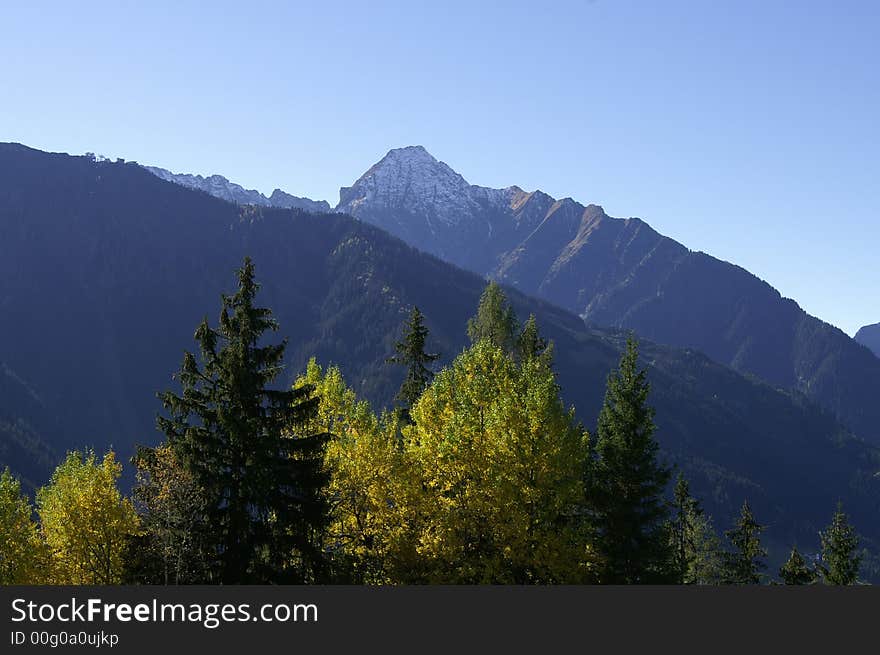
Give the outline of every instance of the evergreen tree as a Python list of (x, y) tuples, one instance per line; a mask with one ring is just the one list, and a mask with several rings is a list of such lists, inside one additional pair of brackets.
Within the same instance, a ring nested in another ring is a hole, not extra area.
[(688, 480), (679, 472), (673, 495), (673, 518), (670, 522), (670, 534), (672, 553), (670, 572), (676, 584), (716, 584), (720, 577), (719, 550), (717, 536), (712, 528), (710, 520), (706, 517), (698, 500), (691, 495)]
[(187, 351), (178, 378), (184, 390), (179, 396), (169, 390), (159, 395), (171, 417), (158, 417), (158, 425), (206, 499), (206, 520), (211, 529), (207, 545), (214, 581), (228, 584), (302, 582), (319, 579), (323, 570), (320, 537), (327, 520), (323, 489), (327, 483), (323, 465), (324, 434), (298, 435), (298, 430), (316, 411), (318, 401), (307, 387), (289, 390), (274, 390), (267, 387), (281, 372), (286, 342), (262, 345), (265, 331), (279, 328), (269, 309), (253, 305), (258, 288), (251, 260), (247, 257), (238, 273), (239, 288), (233, 296), (223, 295), (218, 329), (213, 329), (204, 319), (194, 335), (200, 347), (201, 364)]
[(532, 359), (536, 359), (542, 361), (548, 365), (551, 365), (553, 354), (553, 344), (544, 339), (540, 334), (535, 316), (531, 314), (525, 324), (518, 338), (517, 349), (520, 360), (525, 361)]
[(395, 344), (397, 355), (388, 359), (388, 362), (402, 365), (406, 367), (406, 376), (398, 393), (396, 399), (404, 419), (408, 420), (410, 410), (424, 390), (430, 383), (434, 375), (430, 365), (439, 358), (439, 354), (430, 354), (425, 351), (426, 342), (429, 331), (424, 323), (424, 318), (418, 307), (414, 306), (404, 328), (404, 334), (401, 340)]
[(688, 555), (693, 546), (689, 543), (691, 529), (693, 524), (694, 518), (702, 512), (698, 501), (690, 495), (689, 485), (683, 474), (679, 473), (673, 493), (673, 507), (674, 517), (670, 525), (673, 551), (673, 569), (678, 584), (684, 584), (689, 567)]
[(821, 567), (824, 583), (832, 585), (852, 585), (857, 582), (862, 556), (858, 551), (859, 539), (853, 527), (849, 524), (847, 515), (843, 511), (842, 504), (839, 502), (830, 524), (826, 530), (820, 533), (822, 560)]
[(667, 528), (668, 506), (663, 496), (671, 472), (658, 462), (658, 445), (654, 438), (653, 408), (648, 405), (649, 386), (645, 371), (637, 368), (638, 348), (636, 340), (629, 338), (618, 369), (609, 376), (604, 403), (599, 417), (593, 462), (589, 470), (593, 519), (598, 541), (597, 548), (600, 561), (600, 582), (608, 584), (644, 584), (670, 581), (669, 563), (672, 558)]
[(471, 342), (475, 344), (482, 340), (487, 340), (507, 354), (513, 355), (517, 345), (517, 338), (518, 326), (516, 316), (500, 286), (492, 280), (484, 290), (480, 299), (476, 316), (468, 320), (467, 331)]
[(735, 549), (724, 554), (724, 583), (729, 584), (745, 585), (750, 584), (760, 584), (762, 577), (761, 571), (767, 567), (763, 560), (767, 555), (767, 551), (760, 544), (760, 534), (766, 527), (757, 523), (746, 500), (745, 500), (735, 527), (725, 532), (725, 534)]
[(795, 545), (792, 549), (789, 559), (783, 564), (779, 571), (779, 576), (785, 585), (807, 585), (812, 584), (815, 580), (815, 572), (810, 569), (803, 557), (799, 552)]
[(694, 516), (689, 540), (688, 570), (684, 580), (684, 584), (707, 585), (718, 585), (723, 583), (723, 564), (721, 543), (710, 518), (704, 512)]

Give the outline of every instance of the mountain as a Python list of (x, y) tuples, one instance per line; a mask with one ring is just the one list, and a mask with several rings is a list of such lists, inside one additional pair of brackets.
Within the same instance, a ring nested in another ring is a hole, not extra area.
[(291, 195), (279, 189), (275, 189), (269, 198), (255, 190), (248, 190), (222, 176), (217, 174), (206, 177), (200, 175), (184, 174), (175, 174), (165, 169), (151, 166), (144, 166), (145, 169), (164, 180), (178, 184), (193, 189), (203, 191), (213, 196), (236, 204), (266, 206), (286, 208), (295, 208), (317, 213), (330, 211), (330, 205), (325, 201), (316, 201)]
[(526, 192), (515, 186), (497, 190), (472, 185), (420, 146), (391, 150), (351, 186), (341, 188), (338, 210), (375, 225), (444, 260), (499, 281), (576, 313), (590, 324), (635, 330), (640, 336), (661, 343), (700, 350), (717, 361), (781, 387), (801, 392), (831, 411), (863, 437), (880, 445), (880, 403), (875, 402), (880, 386), (880, 361), (835, 327), (807, 314), (794, 302), (745, 269), (690, 249), (660, 234), (639, 218), (610, 218), (599, 205), (583, 205), (567, 197), (559, 201), (540, 191)]
[(11, 465), (22, 480), (24, 487), (30, 491), (45, 483), (59, 460), (59, 453), (47, 442), (48, 435), (62, 435), (61, 426), (55, 421), (39, 394), (4, 363), (0, 360), (0, 471), (4, 466)]
[(478, 271), (485, 259), (483, 249), (499, 237), (499, 228), (507, 229), (508, 223), (497, 210), (506, 205), (519, 190), (514, 188), (499, 190), (469, 185), (461, 176), (445, 164), (436, 160), (420, 145), (390, 151), (382, 160), (372, 167), (350, 187), (341, 189), (337, 212), (345, 213), (374, 224), (415, 246), (465, 268)]
[[(253, 257), (262, 287), (258, 302), (272, 308), (289, 343), (284, 384), (290, 383), (311, 356), (340, 366), (354, 388), (378, 407), (390, 403), (403, 374), (385, 363), (411, 306), (417, 303), (427, 318), (431, 346), (448, 362), (466, 345), (465, 321), (474, 312), (485, 280), (417, 250), (381, 230), (342, 214), (314, 215), (300, 211), (234, 205), (162, 180), (137, 165), (45, 153), (14, 144), (0, 146), (0, 356), (19, 381), (10, 407), (42, 419), (40, 437), (57, 453), (73, 447), (114, 445), (125, 462), (137, 443), (156, 443), (154, 417), (161, 408), (155, 392), (174, 387), (172, 373), (178, 369), (185, 349), (194, 349), (193, 331), (203, 316), (216, 323), (220, 293), (234, 289), (234, 272), (246, 253)], [(880, 450), (854, 437), (828, 413), (804, 398), (742, 375), (695, 351), (644, 342), (641, 355), (653, 386), (652, 397), (663, 456), (683, 469), (722, 529), (728, 525), (746, 496), (768, 530), (776, 560), (790, 543), (812, 544), (840, 498), (871, 548), (880, 553)], [(558, 375), (567, 402), (574, 404), (584, 425), (595, 426), (608, 372), (616, 365), (626, 332), (586, 327), (578, 315), (510, 290), (510, 297), (521, 319), (534, 312), (545, 335), (554, 341)], [(35, 466), (28, 453), (9, 449), (10, 436), (0, 431), (2, 461), (19, 472)]]
[(862, 327), (856, 334), (854, 340), (863, 345), (869, 349), (878, 357), (880, 357), (880, 323)]

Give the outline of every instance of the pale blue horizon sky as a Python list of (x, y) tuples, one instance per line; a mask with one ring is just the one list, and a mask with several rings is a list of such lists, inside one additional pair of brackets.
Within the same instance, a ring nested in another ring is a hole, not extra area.
[(475, 184), (500, 187), (512, 184), (602, 205), (612, 216), (638, 216), (683, 244), (745, 267), (814, 314), (851, 334), (862, 325), (880, 321), (880, 220), (880, 128), (880, 2), (630, 2), (623, 0), (584, 2), (325, 2), (320, 3), (62, 2), (7, 3), (0, 11), (4, 37), (0, 42), (0, 140), (74, 154), (90, 151), (184, 172), (222, 174), (248, 188), (269, 192), (274, 188), (336, 203), (340, 186), (348, 185), (391, 148), (419, 143)]

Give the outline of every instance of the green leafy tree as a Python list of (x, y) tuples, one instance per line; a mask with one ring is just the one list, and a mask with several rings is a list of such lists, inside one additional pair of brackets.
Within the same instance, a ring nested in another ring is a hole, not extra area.
[(808, 566), (806, 561), (794, 545), (787, 561), (782, 566), (779, 571), (780, 578), (785, 585), (808, 585), (814, 583), (816, 579), (815, 571), (811, 570)]
[(825, 531), (820, 532), (821, 554), (821, 569), (824, 582), (831, 585), (851, 585), (856, 584), (861, 564), (862, 556), (858, 551), (859, 543), (859, 538), (843, 510), (842, 504), (839, 503), (830, 524)]
[(206, 499), (206, 518), (211, 529), (208, 546), (213, 580), (225, 584), (303, 582), (321, 579), (324, 570), (320, 539), (328, 517), (322, 491), (327, 483), (323, 464), (324, 434), (301, 434), (300, 428), (315, 414), (318, 401), (308, 388), (277, 390), (268, 387), (281, 372), (286, 340), (276, 344), (265, 344), (264, 332), (279, 329), (269, 309), (254, 306), (258, 286), (252, 261), (247, 257), (238, 273), (239, 288), (233, 296), (223, 295), (218, 328), (211, 328), (205, 318), (194, 334), (200, 348), (200, 363), (192, 353), (186, 352), (178, 377), (183, 389), (181, 396), (169, 391), (159, 394), (170, 417), (159, 416), (157, 424)]
[(751, 511), (749, 504), (745, 500), (734, 528), (724, 532), (734, 549), (724, 554), (724, 583), (740, 585), (759, 584), (762, 580), (763, 575), (761, 571), (767, 567), (763, 559), (767, 556), (767, 552), (760, 543), (760, 536), (765, 528), (757, 522)]
[(410, 410), (426, 387), (430, 384), (434, 374), (430, 367), (432, 363), (438, 359), (440, 355), (426, 352), (426, 343), (429, 332), (424, 322), (424, 318), (418, 308), (414, 306), (405, 325), (403, 338), (394, 346), (397, 354), (387, 360), (391, 363), (399, 364), (406, 367), (406, 376), (396, 398), (405, 420), (408, 420)]
[(589, 468), (591, 493), (592, 519), (597, 532), (597, 548), (600, 561), (599, 581), (606, 584), (637, 584), (667, 582), (671, 579), (669, 563), (672, 559), (667, 523), (669, 508), (663, 496), (671, 472), (658, 461), (658, 445), (654, 438), (653, 408), (648, 405), (649, 386), (645, 371), (637, 369), (638, 349), (636, 340), (629, 338), (618, 369), (609, 376), (604, 403), (600, 413), (594, 451), (594, 460)]
[(207, 506), (205, 497), (190, 471), (183, 467), (173, 449), (167, 443), (154, 448), (139, 448), (133, 462), (137, 468), (137, 478), (133, 493), (134, 504), (141, 517), (142, 532), (131, 541), (127, 555), (127, 581), (133, 583), (174, 584), (192, 584), (211, 580), (210, 562), (206, 547), (211, 529), (207, 521)]
[(40, 537), (36, 523), (32, 519), (33, 509), (26, 495), (22, 494), (20, 481), (6, 468), (0, 475), (0, 586), (26, 584), (38, 584), (44, 581), (49, 562), (46, 548)]
[(518, 324), (516, 316), (503, 291), (497, 283), (493, 281), (486, 286), (481, 296), (476, 315), (468, 321), (467, 332), (471, 342), (475, 344), (482, 340), (487, 340), (507, 354), (513, 355), (517, 346)]
[(130, 501), (121, 495), (116, 485), (122, 468), (111, 451), (99, 462), (93, 452), (85, 453), (71, 452), (53, 473), (50, 483), (37, 491), (37, 504), (42, 533), (51, 554), (52, 582), (56, 584), (93, 584), (108, 585), (121, 583), (124, 575), (124, 554), (129, 538), (139, 532), (138, 517)]

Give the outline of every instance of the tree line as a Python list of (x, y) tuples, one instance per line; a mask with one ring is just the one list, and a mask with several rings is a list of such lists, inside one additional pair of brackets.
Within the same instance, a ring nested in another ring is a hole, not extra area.
[[(286, 341), (270, 342), (270, 333), (280, 329), (270, 310), (256, 305), (257, 285), (252, 260), (245, 259), (234, 295), (224, 295), (217, 327), (203, 320), (196, 329), (197, 353), (186, 352), (176, 377), (181, 389), (159, 393), (164, 411), (156, 420), (165, 440), (156, 447), (139, 447), (133, 461), (137, 479), (130, 498), (117, 489), (122, 467), (113, 454), (71, 452), (36, 495), (35, 509), (10, 471), (0, 474), (0, 584), (248, 584), (271, 583), (428, 584), (753, 584), (769, 582), (760, 524), (745, 501), (735, 524), (720, 537), (681, 473), (670, 490), (672, 470), (660, 460), (646, 371), (638, 367), (638, 343), (630, 337), (617, 368), (608, 377), (604, 402), (594, 431), (587, 430), (563, 402), (553, 369), (553, 344), (542, 337), (534, 315), (521, 325), (499, 285), (489, 283), (466, 330), (472, 344), (438, 372), (424, 317), (414, 306), (389, 364), (406, 369), (394, 408), (377, 413), (347, 385), (339, 368), (311, 362), (289, 390), (271, 387), (281, 373)], [(819, 556), (810, 562), (795, 548), (777, 576), (782, 584), (856, 584), (859, 580), (859, 538), (839, 505), (829, 526), (819, 534)]]

